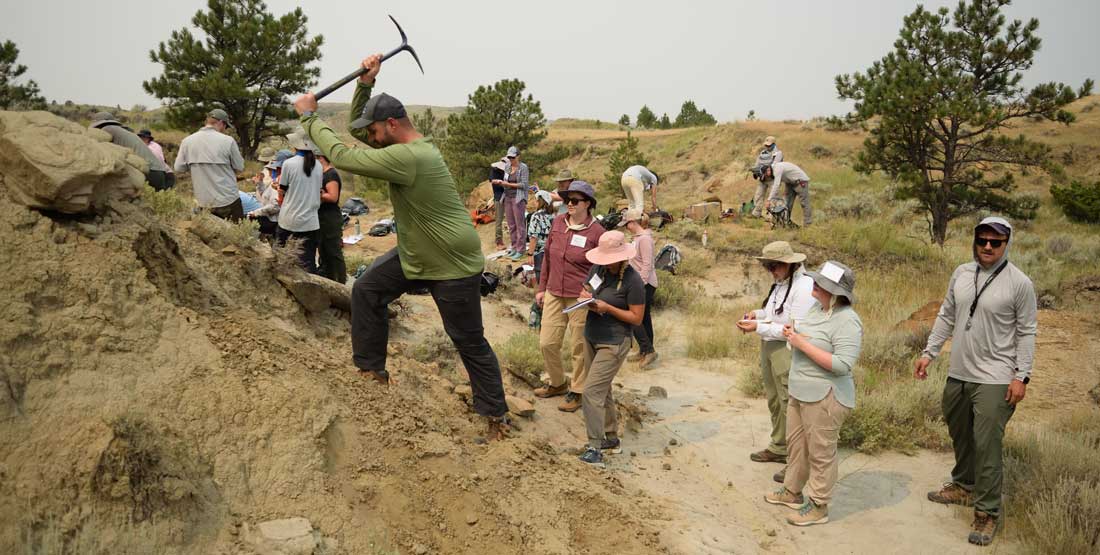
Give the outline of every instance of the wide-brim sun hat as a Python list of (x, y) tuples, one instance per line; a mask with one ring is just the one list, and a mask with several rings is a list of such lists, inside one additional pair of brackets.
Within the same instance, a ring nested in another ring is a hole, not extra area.
[(633, 221), (639, 221), (647, 217), (641, 209), (628, 209), (624, 212), (620, 221), (616, 227), (623, 227)]
[(314, 152), (315, 154), (319, 152), (318, 148), (309, 138), (305, 133), (303, 129), (287, 135), (287, 137), (290, 147), (295, 150), (308, 151)]
[(785, 241), (776, 241), (766, 245), (762, 250), (762, 255), (753, 258), (763, 261), (769, 261), (785, 263), (800, 263), (806, 260), (805, 254), (795, 252), (789, 243)]
[(847, 298), (850, 304), (856, 304), (856, 299), (854, 295), (855, 280), (854, 271), (846, 265), (832, 260), (827, 260), (818, 271), (807, 271), (806, 275), (812, 278), (817, 286), (835, 296), (842, 296)]
[(116, 119), (114, 115), (109, 112), (97, 112), (92, 117), (92, 121), (89, 126), (92, 128), (98, 128), (104, 125), (113, 124), (121, 125), (121, 123)]
[(587, 182), (579, 180), (576, 180), (571, 183), (565, 193), (573, 192), (580, 193), (588, 199), (592, 208), (596, 206), (597, 202), (595, 196), (594, 188)]
[(764, 146), (770, 146), (774, 144), (775, 144), (776, 140), (774, 136), (767, 136), (764, 142)]
[(535, 195), (537, 199), (541, 199), (548, 205), (552, 206), (554, 201), (551, 192), (547, 190), (539, 190)]
[(274, 160), (276, 152), (272, 147), (263, 147), (257, 157), (258, 161), (266, 162), (270, 162)]
[(622, 232), (613, 230), (603, 233), (599, 238), (597, 247), (584, 253), (589, 262), (603, 266), (632, 259), (636, 254), (636, 249), (634, 245), (625, 241), (625, 237)]
[(575, 179), (575, 178), (571, 170), (567, 169), (563, 169), (555, 176), (554, 181), (559, 183), (571, 181)]

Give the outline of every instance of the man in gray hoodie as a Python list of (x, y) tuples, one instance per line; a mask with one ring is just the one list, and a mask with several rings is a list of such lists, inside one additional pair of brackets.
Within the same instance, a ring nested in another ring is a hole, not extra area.
[(998, 527), (1002, 500), (1002, 442), (1006, 426), (1017, 405), (1025, 396), (1033, 365), (1037, 328), (1037, 297), (1031, 280), (1007, 259), (1008, 248), (1012, 237), (1012, 226), (1003, 218), (987, 217), (975, 227), (973, 249), (974, 263), (965, 263), (956, 268), (924, 351), (915, 364), (915, 378), (926, 379), (928, 367), (948, 339), (952, 340), (948, 377), (943, 396), (943, 412), (953, 444), (955, 460), (951, 481), (937, 491), (929, 492), (928, 497), (933, 502), (975, 507), (975, 517), (968, 540), (973, 544), (989, 546)]

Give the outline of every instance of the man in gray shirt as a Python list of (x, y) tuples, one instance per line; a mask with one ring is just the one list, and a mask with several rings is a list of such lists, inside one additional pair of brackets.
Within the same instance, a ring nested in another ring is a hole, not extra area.
[(812, 211), (810, 203), (809, 183), (810, 179), (802, 169), (793, 163), (784, 161), (773, 163), (764, 169), (764, 178), (773, 180), (765, 207), (770, 208), (779, 198), (781, 184), (784, 190), (784, 202), (788, 210), (792, 210), (794, 197), (799, 196), (803, 214), (803, 227), (809, 226), (812, 221)]
[(207, 209), (216, 216), (236, 222), (243, 218), (243, 207), (239, 196), (237, 184), (237, 173), (244, 170), (244, 162), (236, 141), (224, 133), (227, 128), (232, 127), (227, 113), (221, 109), (214, 109), (208, 114), (205, 127), (185, 138), (181, 143), (175, 163), (175, 172), (180, 173), (191, 172), (195, 199), (199, 206)]
[(145, 177), (152, 187), (158, 191), (166, 188), (166, 175), (169, 170), (165, 163), (153, 153), (141, 138), (126, 128), (109, 112), (98, 112), (93, 116), (90, 128), (102, 130), (110, 135), (112, 143), (129, 149), (146, 161), (148, 168)]
[(952, 340), (949, 370), (942, 401), (944, 415), (953, 444), (955, 463), (950, 483), (927, 495), (932, 502), (974, 506), (975, 517), (968, 540), (972, 544), (985, 545), (991, 544), (1001, 516), (1003, 467), (1002, 444), (1006, 425), (1017, 405), (1025, 396), (1033, 364), (1037, 329), (1037, 306), (1035, 290), (1030, 279), (1007, 259), (1013, 229), (1008, 221), (998, 217), (987, 217), (975, 228), (973, 252), (975, 262), (961, 265), (955, 269), (925, 350), (915, 364), (915, 378), (926, 379), (928, 367), (948, 339)]

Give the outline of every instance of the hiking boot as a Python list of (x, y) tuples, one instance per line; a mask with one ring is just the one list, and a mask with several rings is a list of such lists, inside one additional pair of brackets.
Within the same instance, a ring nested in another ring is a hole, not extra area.
[(500, 441), (510, 437), (511, 429), (511, 423), (506, 414), (495, 417), (487, 417), (488, 429), (485, 437), (486, 441)]
[(750, 454), (750, 460), (754, 462), (771, 463), (777, 463), (786, 464), (788, 458), (784, 455), (779, 455), (765, 449), (761, 451)]
[(583, 454), (579, 456), (579, 460), (586, 463), (599, 468), (605, 468), (606, 466), (603, 459), (603, 456), (600, 450), (588, 446)]
[(360, 376), (381, 384), (386, 385), (390, 385), (390, 378), (389, 373), (385, 370), (372, 371), (360, 369), (358, 372)]
[(638, 362), (642, 360), (646, 355), (640, 352), (636, 352), (629, 355), (626, 359), (626, 361), (631, 362)]
[(795, 526), (809, 526), (817, 524), (823, 524), (828, 522), (828, 512), (827, 505), (818, 505), (811, 500), (807, 499), (803, 505), (798, 508), (798, 514), (790, 516), (786, 519), (788, 523)]
[(778, 472), (773, 475), (773, 480), (781, 484), (785, 482), (785, 474), (788, 467), (784, 467), (781, 471)]
[(801, 493), (796, 494), (782, 487), (772, 493), (764, 495), (764, 499), (768, 504), (781, 505), (794, 509), (800, 509), (806, 503)]
[(543, 398), (548, 398), (557, 396), (566, 395), (569, 391), (569, 383), (564, 383), (558, 386), (554, 386), (547, 384), (535, 389), (533, 393), (536, 397)]
[(659, 355), (654, 351), (646, 354), (642, 360), (640, 364), (640, 368), (647, 369), (651, 367), (655, 364), (658, 359)]
[(570, 391), (566, 395), (562, 403), (558, 405), (558, 410), (571, 413), (576, 411), (582, 407), (582, 394), (576, 393)]
[(949, 483), (944, 484), (940, 490), (936, 491), (928, 492), (927, 496), (930, 501), (943, 504), (952, 504), (964, 506), (971, 506), (972, 502), (971, 493), (954, 483)]
[(608, 434), (601, 444), (599, 449), (602, 453), (615, 454), (622, 454), (621, 441), (617, 436), (615, 436)]
[(974, 515), (974, 520), (972, 524), (972, 530), (969, 534), (968, 541), (972, 544), (983, 546), (989, 545), (993, 542), (993, 538), (998, 528), (999, 520), (995, 517), (984, 512), (976, 511)]

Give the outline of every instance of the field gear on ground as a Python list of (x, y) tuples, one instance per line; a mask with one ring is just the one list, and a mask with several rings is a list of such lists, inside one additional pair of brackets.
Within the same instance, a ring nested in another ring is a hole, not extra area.
[(485, 297), (496, 291), (500, 281), (499, 276), (491, 272), (484, 272), (481, 274), (480, 291), (481, 297)]
[(352, 197), (345, 201), (341, 209), (344, 213), (350, 216), (357, 216), (369, 213), (369, 207), (363, 199), (359, 197)]
[[(403, 51), (409, 52), (412, 56), (423, 74), (424, 70), (415, 50), (408, 44), (407, 37), (400, 26), (392, 16), (388, 16), (397, 28), (402, 40), (401, 44), (397, 47), (381, 57), (380, 63), (385, 61), (397, 54)], [(319, 91), (314, 95), (315, 99), (319, 101), (344, 85), (366, 73), (369, 69), (361, 66), (335, 83)]]
[(675, 275), (677, 267), (682, 259), (679, 249), (674, 245), (670, 244), (666, 244), (656, 255), (654, 264), (656, 269), (668, 271)]
[(391, 219), (383, 219), (372, 225), (368, 232), (368, 235), (376, 237), (380, 237), (385, 236), (392, 232), (396, 232), (396, 227), (394, 221)]

